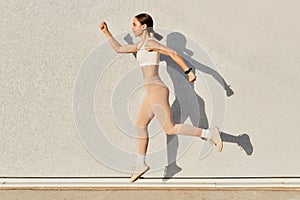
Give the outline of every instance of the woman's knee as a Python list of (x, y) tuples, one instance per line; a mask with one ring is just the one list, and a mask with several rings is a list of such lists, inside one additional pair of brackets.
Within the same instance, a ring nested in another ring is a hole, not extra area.
[(136, 129), (138, 134), (138, 138), (148, 138), (148, 129), (147, 125), (145, 126), (137, 124), (136, 125)]
[(147, 127), (151, 120), (151, 118), (145, 114), (143, 115), (139, 115), (137, 119), (136, 118), (135, 126), (138, 127)]
[(148, 124), (148, 123), (137, 121), (136, 120), (135, 127), (138, 129), (142, 129), (147, 128)]
[(144, 128), (148, 126), (153, 117), (153, 114), (145, 113), (141, 114), (141, 112), (136, 120), (135, 125), (136, 127), (140, 127)]

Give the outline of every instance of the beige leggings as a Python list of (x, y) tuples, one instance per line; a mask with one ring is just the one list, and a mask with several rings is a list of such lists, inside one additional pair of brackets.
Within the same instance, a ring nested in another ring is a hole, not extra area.
[(151, 120), (155, 116), (165, 132), (170, 135), (175, 134), (195, 136), (201, 137), (202, 129), (190, 125), (182, 124), (175, 124), (172, 117), (171, 110), (169, 103), (169, 90), (165, 84), (161, 80), (158, 75), (153, 77), (144, 79), (144, 87), (147, 94), (143, 101), (136, 123), (136, 127), (138, 132), (138, 154), (146, 154), (148, 143), (148, 129), (147, 127)]

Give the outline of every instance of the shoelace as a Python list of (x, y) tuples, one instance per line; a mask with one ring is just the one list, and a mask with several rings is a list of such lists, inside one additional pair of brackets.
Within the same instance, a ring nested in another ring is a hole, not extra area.
[(212, 139), (208, 140), (210, 141), (210, 143), (216, 146), (217, 145)]

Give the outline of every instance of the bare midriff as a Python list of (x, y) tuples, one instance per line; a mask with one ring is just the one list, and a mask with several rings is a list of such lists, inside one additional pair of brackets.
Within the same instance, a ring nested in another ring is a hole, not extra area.
[(158, 76), (158, 71), (159, 67), (156, 65), (148, 65), (150, 66), (146, 66), (142, 67), (143, 77), (147, 79), (155, 76)]

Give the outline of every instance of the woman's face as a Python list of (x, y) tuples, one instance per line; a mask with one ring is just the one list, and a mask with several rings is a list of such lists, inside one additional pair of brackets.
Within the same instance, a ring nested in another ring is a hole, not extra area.
[(137, 18), (134, 18), (132, 24), (132, 30), (135, 36), (138, 37), (136, 36), (141, 36), (143, 33), (146, 27), (146, 25), (142, 25), (138, 20)]

